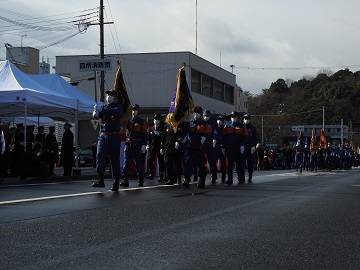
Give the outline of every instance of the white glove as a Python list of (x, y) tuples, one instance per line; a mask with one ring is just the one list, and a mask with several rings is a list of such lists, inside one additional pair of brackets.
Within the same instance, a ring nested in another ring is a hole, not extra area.
[(146, 145), (142, 145), (141, 149), (141, 153), (145, 153), (146, 149)]
[(214, 139), (213, 140), (213, 146), (215, 149), (217, 141)]
[(179, 147), (179, 142), (175, 142), (175, 149), (178, 149)]
[(102, 110), (102, 108), (100, 105), (99, 107), (97, 103), (95, 103), (94, 108), (93, 115), (94, 119), (96, 117), (98, 117), (99, 112), (103, 111)]
[(224, 154), (225, 156), (225, 148), (221, 148), (223, 156)]
[(149, 145), (146, 145), (146, 151), (149, 151), (150, 147)]
[(241, 146), (240, 149), (241, 154), (244, 154), (244, 146)]
[(156, 130), (155, 129), (154, 133), (156, 136), (160, 136), (160, 132)]
[(162, 155), (166, 154), (165, 153), (164, 149), (160, 149), (160, 154)]
[(253, 147), (255, 146), (251, 147), (251, 153), (252, 155), (255, 151), (255, 147)]
[(205, 144), (204, 143), (206, 140), (207, 139), (203, 136), (202, 138), (201, 136), (201, 144)]

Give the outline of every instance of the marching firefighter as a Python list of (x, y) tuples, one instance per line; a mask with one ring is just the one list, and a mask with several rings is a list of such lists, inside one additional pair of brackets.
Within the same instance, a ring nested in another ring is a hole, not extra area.
[(147, 136), (147, 124), (145, 120), (139, 117), (140, 106), (136, 103), (132, 108), (132, 117), (128, 119), (128, 122), (126, 126), (126, 141), (124, 151), (124, 162), (123, 171), (124, 181), (122, 181), (120, 185), (125, 187), (129, 187), (128, 177), (129, 179), (129, 170), (130, 160), (133, 158), (135, 161), (137, 177), (138, 177), (138, 186), (143, 186), (144, 169), (143, 156), (146, 150)]
[(223, 130), (222, 151), (226, 156), (228, 160), (228, 166), (227, 170), (228, 178), (225, 184), (232, 185), (233, 183), (233, 171), (234, 163), (236, 163), (236, 170), (238, 177), (238, 183), (241, 184), (245, 182), (243, 157), (244, 149), (243, 143), (244, 141), (244, 131), (245, 127), (243, 123), (239, 121), (239, 112), (233, 111), (230, 115), (231, 121), (227, 123)]
[(248, 173), (248, 182), (251, 183), (252, 181), (252, 177), (254, 169), (254, 153), (256, 148), (257, 142), (257, 133), (255, 128), (250, 122), (250, 115), (246, 114), (244, 114), (243, 118), (243, 122), (245, 126), (244, 133), (244, 143), (243, 141), (244, 149), (243, 153), (245, 158), (244, 162), (246, 165)]
[(159, 178), (159, 182), (163, 182), (164, 178), (165, 165), (164, 164), (164, 156), (159, 152), (163, 148), (162, 146), (164, 134), (164, 125), (162, 121), (162, 118), (160, 114), (157, 113), (153, 115), (153, 119), (154, 125), (149, 127), (148, 134), (148, 140), (146, 148), (148, 155), (147, 163), (148, 173), (147, 178), (153, 180), (154, 178), (154, 163), (156, 156), (158, 161), (159, 167), (159, 171), (160, 175)]
[(194, 118), (189, 124), (189, 131), (186, 137), (184, 159), (184, 180), (182, 184), (184, 186), (189, 186), (190, 178), (193, 172), (195, 164), (199, 171), (199, 178), (197, 185), (200, 189), (205, 187), (206, 169), (206, 162), (204, 144), (208, 136), (210, 136), (211, 130), (208, 124), (203, 120), (201, 118), (203, 111), (202, 107), (196, 106), (194, 109)]
[(105, 169), (105, 162), (106, 154), (109, 154), (111, 163), (113, 183), (111, 190), (114, 191), (118, 191), (119, 187), (120, 173), (120, 150), (121, 146), (120, 135), (120, 124), (123, 112), (123, 100), (120, 94), (114, 90), (108, 90), (106, 93), (106, 105), (99, 107), (95, 103), (93, 114), (93, 118), (100, 118), (100, 134), (98, 138), (96, 160), (96, 169), (98, 174), (99, 180), (93, 184), (93, 187), (105, 187), (104, 179)]

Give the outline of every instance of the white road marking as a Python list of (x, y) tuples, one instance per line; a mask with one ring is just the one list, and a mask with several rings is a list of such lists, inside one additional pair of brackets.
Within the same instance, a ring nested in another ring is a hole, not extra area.
[[(99, 194), (110, 193), (114, 193), (114, 192), (110, 190), (107, 190), (103, 191), (87, 192), (83, 193), (67, 194), (63, 195), (49, 196), (33, 198), (15, 200), (5, 201), (0, 201), (0, 205), (4, 205), (20, 203), (29, 202), (40, 201), (54, 199), (59, 199), (66, 198), (83, 196)], [(160, 185), (156, 186), (136, 187), (133, 188), (119, 189), (119, 192), (124, 191), (136, 190), (145, 189), (150, 189), (164, 187), (169, 187), (172, 185)]]

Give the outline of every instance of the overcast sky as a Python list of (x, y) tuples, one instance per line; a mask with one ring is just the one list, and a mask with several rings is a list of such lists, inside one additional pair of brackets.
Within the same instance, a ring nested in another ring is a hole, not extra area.
[[(105, 54), (183, 51), (190, 51), (207, 60), (237, 75), (237, 84), (244, 90), (257, 95), (279, 78), (286, 80), (298, 80), (305, 76), (315, 76), (319, 71), (330, 70), (334, 72), (347, 67), (352, 71), (360, 70), (360, 29), (360, 0), (201, 0), (192, 0), (104, 0), (105, 12), (104, 21), (113, 21), (115, 25), (106, 25), (105, 30)], [(55, 41), (69, 36), (78, 30), (49, 32), (44, 27), (55, 27), (54, 19), (63, 19), (63, 26), (59, 23), (56, 27), (66, 26), (65, 22), (76, 20), (78, 15), (90, 13), (101, 4), (99, 0), (0, 0), (0, 28), (2, 32), (0, 36), (0, 60), (5, 58), (5, 42), (15, 46), (46, 47)], [(55, 65), (55, 55), (99, 54), (99, 26), (90, 26), (85, 33), (77, 35), (60, 43), (40, 50), (40, 57), (50, 58), (51, 65)], [(34, 20), (41, 17), (41, 21)]]

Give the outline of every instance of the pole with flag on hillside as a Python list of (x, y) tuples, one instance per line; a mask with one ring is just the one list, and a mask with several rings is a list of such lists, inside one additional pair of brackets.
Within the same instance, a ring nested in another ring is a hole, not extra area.
[(127, 124), (128, 118), (132, 117), (131, 116), (132, 108), (131, 104), (126, 87), (124, 80), (122, 71), (121, 66), (121, 61), (119, 60), (117, 61), (118, 65), (118, 68), (114, 84), (114, 90), (118, 93), (119, 97), (119, 102), (123, 101), (123, 115), (121, 121), (121, 130), (125, 130)]
[(315, 144), (316, 140), (315, 129), (315, 125), (312, 129), (312, 134), (311, 138), (310, 151), (311, 153), (315, 153)]
[(324, 148), (325, 150), (327, 147), (327, 143), (326, 138), (324, 132), (323, 128), (322, 130), (321, 128), (320, 139), (320, 147)]
[(176, 132), (179, 125), (182, 122), (190, 116), (194, 109), (194, 102), (189, 89), (186, 79), (186, 75), (185, 71), (186, 63), (184, 62), (177, 75), (177, 86), (174, 92), (168, 114), (165, 121), (167, 123), (173, 128), (174, 132)]

